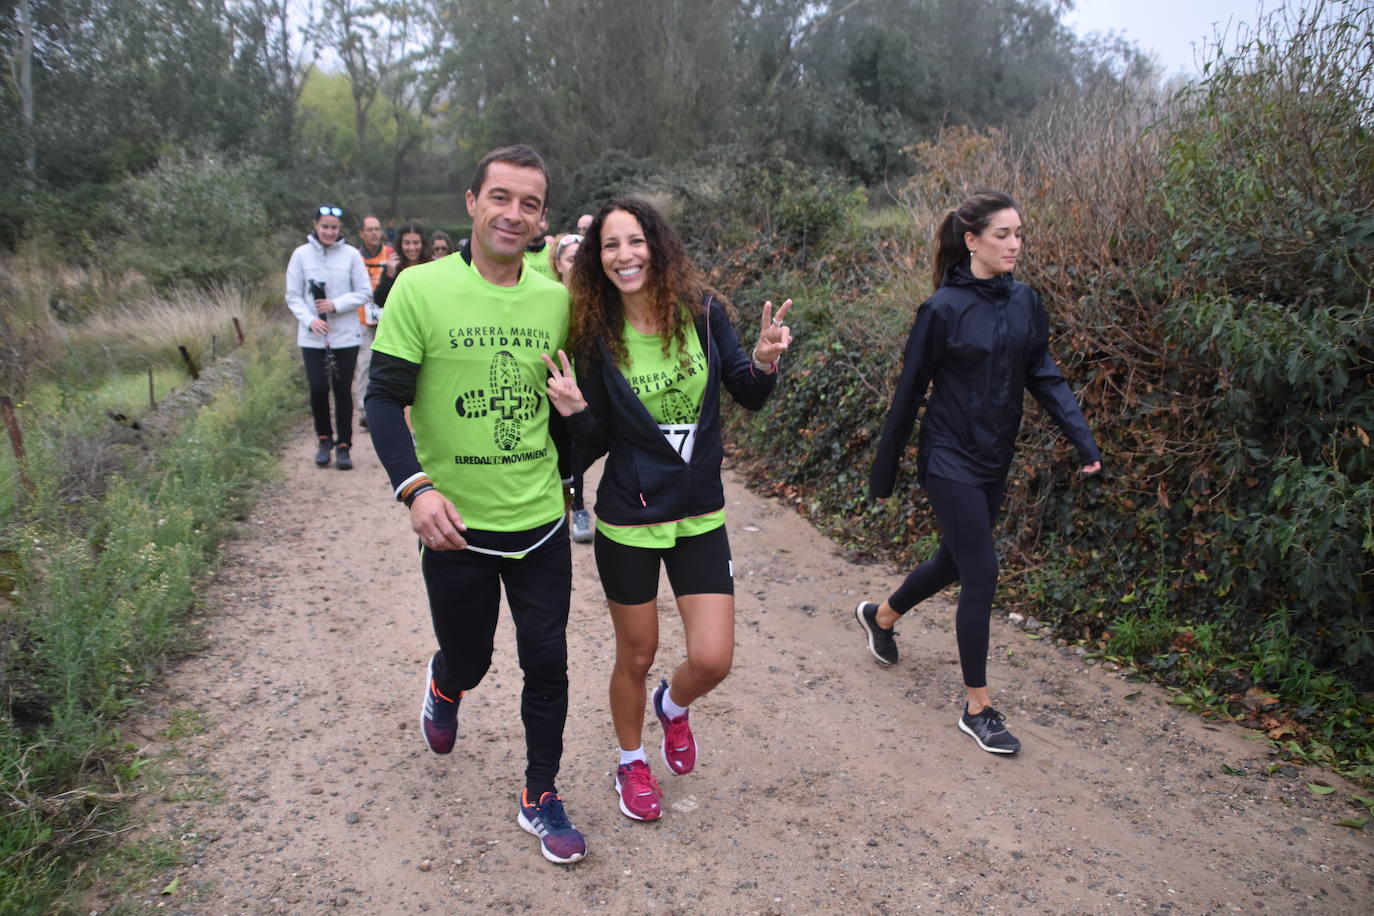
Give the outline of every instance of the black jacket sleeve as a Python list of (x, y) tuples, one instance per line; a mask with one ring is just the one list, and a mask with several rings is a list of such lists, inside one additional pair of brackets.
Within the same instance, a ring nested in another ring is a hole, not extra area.
[(572, 480), (574, 463), (572, 453), (574, 446), (567, 421), (550, 403), (548, 424), (550, 437), (558, 453), (558, 466), (560, 479), (566, 483)]
[(372, 295), (373, 301), (377, 308), (383, 308), (387, 298), (396, 278), (383, 269), (380, 279)]
[(1035, 303), (1038, 329), (1042, 331), (1038, 338), (1042, 342), (1028, 361), (1024, 384), (1073, 444), (1079, 455), (1081, 464), (1086, 465), (1101, 460), (1101, 455), (1073, 392), (1048, 350), (1048, 317), (1037, 295)]
[(374, 349), (369, 374), (369, 383), (364, 403), (368, 426), (375, 452), (386, 470), (394, 489), (422, 470), (415, 451), (414, 442), (404, 417), (404, 408), (414, 403), (420, 365)]
[(892, 493), (901, 457), (907, 446), (919, 411), (924, 402), (933, 372), (943, 350), (943, 327), (932, 304), (927, 301), (918, 311), (906, 344), (902, 371), (893, 394), (869, 479), (870, 493), (877, 498), (885, 498)]
[(714, 297), (709, 297), (706, 306), (706, 320), (711, 342), (718, 350), (721, 368), (721, 378), (726, 388), (737, 403), (749, 410), (757, 410), (762, 407), (775, 387), (780, 373), (776, 370), (764, 373), (754, 367), (752, 354), (745, 352), (724, 309)]
[[(586, 467), (608, 452), (610, 439), (609, 420), (611, 408), (609, 396), (604, 380), (604, 366), (599, 364), (590, 367), (588, 372), (583, 372), (581, 366), (577, 366), (577, 379), (579, 388), (588, 405), (585, 409), (565, 419), (574, 444)], [(607, 355), (603, 352), (603, 360)]]

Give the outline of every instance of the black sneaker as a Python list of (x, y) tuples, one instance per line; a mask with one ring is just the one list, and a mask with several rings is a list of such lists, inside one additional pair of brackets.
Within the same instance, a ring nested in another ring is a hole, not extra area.
[(350, 455), (350, 445), (346, 443), (341, 443), (336, 448), (336, 465), (337, 469), (344, 471), (353, 469), (353, 464)]
[(1000, 754), (1015, 754), (1020, 748), (1020, 742), (1005, 728), (1002, 714), (989, 706), (976, 715), (969, 715), (966, 708), (958, 723), (959, 729), (971, 736), (984, 751)]
[(868, 648), (878, 662), (884, 665), (895, 665), (899, 659), (899, 653), (895, 642), (893, 629), (885, 629), (878, 625), (876, 617), (880, 605), (870, 602), (859, 602), (855, 609), (855, 617), (866, 633)]
[(315, 463), (321, 467), (325, 467), (329, 465), (331, 461), (331, 454), (333, 447), (332, 438), (321, 436), (318, 440), (318, 445), (317, 452), (315, 456)]

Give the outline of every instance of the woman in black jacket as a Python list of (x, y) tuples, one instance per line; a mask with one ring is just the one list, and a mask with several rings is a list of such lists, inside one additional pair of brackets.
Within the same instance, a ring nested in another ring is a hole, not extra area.
[(1029, 390), (1076, 446), (1083, 474), (1100, 471), (1100, 454), (1071, 390), (1049, 353), (1048, 317), (1037, 293), (1010, 276), (1022, 248), (1021, 217), (1016, 203), (1006, 194), (984, 191), (974, 195), (946, 215), (937, 232), (933, 281), (937, 291), (919, 308), (906, 345), (903, 369), (895, 390), (870, 477), (870, 490), (877, 499), (889, 496), (918, 412), (933, 381), (934, 386), (921, 423), (916, 477), (926, 491), (942, 534), (937, 554), (917, 567), (884, 603), (860, 602), (854, 611), (873, 654), (881, 664), (892, 665), (899, 659), (892, 629), (899, 616), (956, 580), (961, 585), (955, 628), (968, 703), (957, 725), (986, 751), (1013, 755), (1021, 745), (1005, 728), (1003, 716), (992, 707), (986, 679), (990, 611), (998, 573), (992, 529), (1000, 507), (1022, 417), (1023, 392)]
[(721, 385), (746, 409), (761, 408), (776, 383), (778, 359), (790, 343), (790, 329), (782, 322), (792, 303), (787, 299), (773, 315), (771, 303), (764, 303), (759, 338), (751, 354), (742, 349), (725, 311), (690, 262), (680, 238), (652, 206), (635, 198), (609, 203), (594, 219), (572, 266), (573, 344), (577, 365), (575, 377), (566, 354), (559, 350), (560, 367), (545, 355), (551, 374), (547, 396), (568, 422), (578, 450), (587, 463), (608, 455), (597, 494), (594, 551), (616, 634), (616, 657), (610, 680), (611, 715), (621, 753), (615, 781), (621, 812), (636, 821), (660, 818), (662, 792), (649, 769), (642, 743), (647, 677), (658, 647), (657, 588), (661, 561), (666, 568), (686, 634), (687, 658), (652, 694), (653, 708), (663, 728), (662, 756), (670, 771), (680, 775), (693, 770), (699, 752), (688, 721), (688, 706), (722, 682), (732, 665), (734, 638), (733, 572), (725, 528), (720, 405)]

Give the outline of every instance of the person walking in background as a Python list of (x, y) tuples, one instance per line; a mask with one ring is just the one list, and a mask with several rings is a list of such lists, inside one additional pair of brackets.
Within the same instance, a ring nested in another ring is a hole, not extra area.
[(588, 213), (584, 213), (577, 219), (577, 234), (585, 236), (589, 230), (594, 219), (593, 214)]
[[(479, 686), (490, 666), (503, 589), (510, 609), (524, 681), (521, 705), (527, 759), (517, 816), (520, 827), (539, 837), (542, 855), (553, 863), (574, 863), (586, 854), (585, 838), (570, 822), (555, 783), (561, 762), (568, 697), (566, 629), (572, 580), (564, 489), (555, 437), (563, 429), (544, 397), (547, 376), (541, 356), (565, 346), (569, 326), (568, 293), (560, 285), (525, 267), (525, 251), (547, 209), (548, 170), (543, 160), (528, 146), (512, 146), (489, 152), (478, 165), (465, 199), (474, 226), (466, 254), (407, 268), (397, 275), (377, 337), (367, 404), (374, 447), (420, 541), (420, 561), (438, 645), (426, 672), (421, 714), (421, 734), (433, 753), (450, 754), (458, 734), (458, 713), (464, 693)], [(402, 415), (410, 405), (414, 439)]]
[[(578, 543), (590, 543), (593, 539), (593, 533), (591, 513), (585, 507), (584, 491), (585, 467), (581, 456), (574, 445), (571, 452), (571, 502), (572, 540)], [(567, 234), (558, 238), (549, 254), (555, 278), (566, 287), (571, 281), (571, 271), (573, 260), (583, 240), (583, 236), (578, 234)]]
[(442, 230), (436, 230), (431, 236), (429, 241), (431, 260), (437, 260), (453, 252), (453, 246), (451, 238), (448, 233)]
[(700, 751), (689, 722), (689, 705), (721, 683), (731, 668), (734, 644), (733, 570), (727, 535), (722, 480), (721, 385), (742, 407), (760, 409), (776, 384), (779, 359), (792, 338), (783, 320), (792, 303), (787, 299), (774, 315), (771, 302), (763, 305), (760, 333), (751, 353), (741, 347), (724, 307), (691, 263), (679, 236), (650, 204), (630, 197), (611, 203), (595, 217), (572, 266), (576, 376), (567, 355), (560, 350), (558, 366), (549, 357), (548, 397), (568, 421), (578, 449), (587, 461), (608, 455), (598, 489), (595, 555), (617, 639), (609, 690), (612, 721), (619, 746), (615, 783), (621, 813), (635, 820), (656, 820), (662, 815), (661, 791), (649, 767), (642, 741), (647, 679), (658, 648), (657, 592), (661, 563), (666, 568), (686, 634), (687, 658), (653, 693), (652, 704), (663, 730), (662, 755), (668, 769), (679, 776), (693, 771)]
[[(305, 243), (294, 250), (286, 268), (285, 301), (298, 323), (297, 341), (303, 356), (317, 441), (315, 461), (321, 468), (329, 465), (333, 451), (338, 469), (347, 471), (353, 467), (350, 455), (353, 405), (352, 383), (362, 336), (358, 309), (371, 301), (371, 283), (359, 251), (341, 240), (343, 210), (335, 205), (318, 206), (313, 216), (313, 228)], [(331, 427), (330, 392), (334, 396), (334, 423)]]
[(553, 253), (551, 248), (552, 238), (546, 234), (548, 227), (547, 218), (541, 221), (539, 232), (535, 240), (527, 247), (525, 255), (525, 264), (529, 268), (537, 271), (550, 279), (557, 280), (553, 264)]
[(414, 222), (407, 222), (397, 228), (397, 245), (399, 250), (393, 252), (391, 257), (373, 295), (375, 304), (379, 317), (386, 304), (388, 297), (397, 277), (408, 268), (431, 260), (425, 238), (423, 227)]
[(906, 344), (903, 367), (885, 422), (869, 482), (873, 497), (889, 497), (920, 406), (926, 404), (919, 437), (917, 479), (925, 490), (942, 534), (936, 554), (918, 566), (884, 603), (860, 602), (854, 612), (873, 656), (886, 666), (899, 660), (892, 629), (898, 617), (956, 580), (960, 585), (956, 624), (958, 650), (967, 700), (957, 725), (985, 751), (1013, 755), (1021, 747), (992, 703), (986, 678), (991, 606), (999, 574), (992, 530), (1002, 501), (1022, 416), (1023, 391), (1029, 390), (1075, 446), (1084, 475), (1099, 472), (1102, 458), (1074, 395), (1049, 352), (1049, 321), (1038, 293), (1011, 277), (1022, 248), (1022, 220), (1019, 208), (1007, 194), (988, 191), (976, 193), (945, 216), (937, 232), (932, 296), (919, 307)]
[[(374, 215), (367, 215), (363, 219), (360, 231), (359, 253), (367, 270), (373, 294), (394, 252), (383, 240), (383, 231), (380, 220)], [(354, 396), (357, 404), (363, 404), (367, 386), (372, 342), (380, 309), (371, 298), (358, 311), (362, 334), (355, 374)], [(360, 417), (360, 426), (368, 428), (365, 414)]]

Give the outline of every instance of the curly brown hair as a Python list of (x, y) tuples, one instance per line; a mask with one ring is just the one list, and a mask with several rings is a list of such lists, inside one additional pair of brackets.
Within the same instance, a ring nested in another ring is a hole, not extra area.
[(665, 357), (676, 340), (684, 365), (687, 359), (686, 334), (694, 319), (703, 311), (705, 295), (714, 294), (688, 256), (681, 238), (653, 206), (638, 198), (623, 198), (610, 202), (597, 213), (574, 259), (571, 274), (570, 296), (572, 304), (571, 344), (577, 359), (587, 366), (601, 361), (598, 342), (605, 342), (616, 365), (622, 364), (627, 355), (623, 337), (625, 316), (619, 292), (606, 273), (601, 260), (601, 230), (607, 215), (621, 210), (637, 218), (651, 252), (647, 287), (652, 315), (660, 333)]

